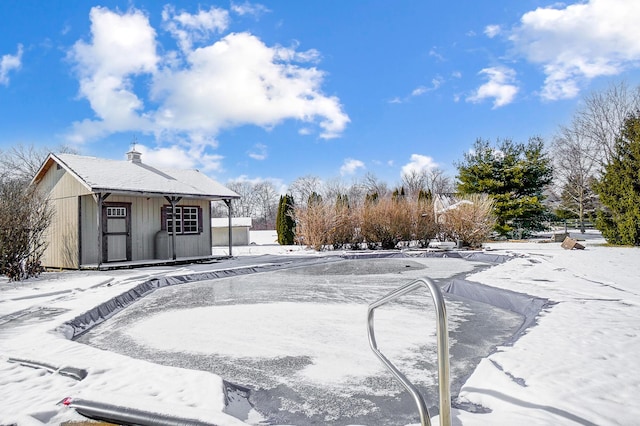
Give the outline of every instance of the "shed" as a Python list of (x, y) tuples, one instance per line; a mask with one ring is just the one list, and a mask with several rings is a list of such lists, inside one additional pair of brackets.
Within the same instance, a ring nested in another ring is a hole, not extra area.
[[(237, 246), (245, 246), (250, 244), (250, 229), (252, 226), (252, 219), (249, 217), (233, 217), (231, 220), (231, 225), (232, 245)], [(221, 246), (229, 246), (228, 218), (211, 218), (211, 225), (214, 247)]]
[[(46, 236), (48, 245), (43, 257), (43, 266), (74, 269), (111, 267), (115, 264), (130, 266), (151, 261), (189, 261), (212, 257), (212, 238), (211, 227), (202, 225), (210, 223), (210, 202), (223, 200), (229, 208), (229, 225), (231, 221), (231, 201), (241, 196), (196, 170), (173, 170), (161, 169), (142, 163), (141, 154), (134, 149), (127, 153), (128, 159), (120, 161), (68, 154), (50, 154), (43, 163), (31, 183), (46, 195), (54, 210), (54, 217)], [(228, 246), (230, 256), (232, 243)]]

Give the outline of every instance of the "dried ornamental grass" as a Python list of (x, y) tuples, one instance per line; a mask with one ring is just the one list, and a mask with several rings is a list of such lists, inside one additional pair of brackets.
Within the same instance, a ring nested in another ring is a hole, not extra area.
[(492, 213), (493, 207), (493, 202), (491, 198), (484, 194), (470, 194), (451, 206), (444, 212), (440, 215), (439, 219), (444, 235), (449, 239), (454, 240), (461, 240), (464, 245), (472, 247), (480, 247), (483, 242), (487, 240), (491, 233), (495, 224), (495, 218)]

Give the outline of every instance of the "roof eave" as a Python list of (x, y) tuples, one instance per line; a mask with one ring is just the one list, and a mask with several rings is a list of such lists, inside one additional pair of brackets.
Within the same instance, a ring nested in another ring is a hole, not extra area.
[(94, 193), (106, 193), (124, 195), (133, 195), (143, 197), (159, 197), (170, 196), (190, 198), (213, 200), (240, 199), (239, 195), (204, 194), (182, 193), (158, 191), (147, 191), (127, 190), (119, 188), (110, 188), (92, 187), (91, 190)]

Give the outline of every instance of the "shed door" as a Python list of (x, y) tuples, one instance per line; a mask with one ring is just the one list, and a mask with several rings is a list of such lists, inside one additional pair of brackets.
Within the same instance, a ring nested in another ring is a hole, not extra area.
[(119, 261), (131, 261), (131, 235), (130, 231), (131, 217), (131, 204), (110, 204), (103, 206), (103, 259), (108, 262)]

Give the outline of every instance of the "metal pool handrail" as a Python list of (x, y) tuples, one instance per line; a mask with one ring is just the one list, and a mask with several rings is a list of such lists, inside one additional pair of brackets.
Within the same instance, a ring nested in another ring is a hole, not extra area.
[(370, 304), (368, 310), (368, 334), (370, 347), (374, 353), (401, 384), (413, 397), (418, 409), (422, 426), (430, 426), (431, 422), (427, 407), (423, 397), (418, 390), (378, 349), (374, 331), (374, 313), (375, 309), (395, 299), (413, 291), (423, 286), (429, 290), (433, 299), (438, 322), (436, 335), (437, 339), (437, 347), (438, 369), (439, 388), (440, 426), (451, 426), (450, 370), (447, 319), (445, 302), (439, 287), (428, 278), (421, 278), (400, 287), (377, 301)]

